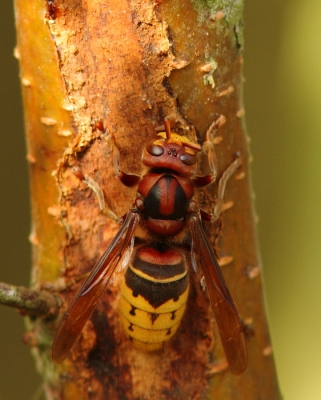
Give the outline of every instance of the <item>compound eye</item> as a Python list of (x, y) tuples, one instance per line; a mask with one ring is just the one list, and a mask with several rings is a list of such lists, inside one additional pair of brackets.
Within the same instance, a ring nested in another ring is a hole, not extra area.
[(188, 153), (184, 153), (180, 158), (183, 163), (187, 165), (195, 165), (197, 162), (197, 155), (193, 155)]
[(164, 148), (162, 146), (154, 144), (155, 140), (151, 140), (146, 146), (146, 149), (148, 153), (152, 155), (157, 157), (161, 156), (164, 152)]

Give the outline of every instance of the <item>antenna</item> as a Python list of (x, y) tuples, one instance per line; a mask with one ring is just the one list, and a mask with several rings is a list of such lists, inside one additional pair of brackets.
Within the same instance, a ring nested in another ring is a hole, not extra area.
[(197, 151), (201, 151), (202, 148), (201, 147), (199, 144), (184, 142), (183, 141), (183, 146), (186, 147), (192, 148), (193, 149)]
[(166, 136), (168, 140), (171, 138), (171, 132), (170, 127), (171, 125), (169, 120), (165, 118), (164, 121)]

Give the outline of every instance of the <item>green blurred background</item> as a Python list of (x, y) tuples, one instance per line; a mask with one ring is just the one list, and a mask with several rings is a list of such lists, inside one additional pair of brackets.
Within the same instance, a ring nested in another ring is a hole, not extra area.
[[(321, 246), (321, 22), (321, 0), (269, 0), (245, 0), (245, 57), (244, 72), (246, 80), (244, 91), (248, 132), (252, 139), (251, 148), (254, 159), (253, 166), (253, 184), (256, 195), (256, 210), (260, 219), (258, 226), (264, 270), (265, 288), (273, 344), (281, 390), (286, 400), (321, 400), (321, 270), (320, 266)], [(29, 226), (28, 181), (17, 61), (12, 56), (15, 43), (12, 0), (0, 0), (1, 55), (0, 60), (0, 115), (2, 127), (0, 137), (0, 186), (1, 190), (0, 225), (0, 280), (18, 285), (28, 285), (30, 265), (30, 252), (28, 240)], [(35, 399), (40, 383), (27, 347), (22, 344), (23, 320), (14, 310), (0, 307), (0, 400)]]

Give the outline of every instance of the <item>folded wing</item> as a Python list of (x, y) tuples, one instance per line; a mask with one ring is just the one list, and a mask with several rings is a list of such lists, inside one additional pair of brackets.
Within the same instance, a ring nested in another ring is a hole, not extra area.
[(64, 360), (95, 308), (113, 274), (120, 263), (129, 246), (139, 219), (139, 214), (129, 210), (122, 226), (117, 234), (101, 257), (68, 309), (61, 321), (53, 342), (52, 356), (55, 361), (60, 363)]
[(226, 284), (217, 261), (205, 234), (200, 217), (196, 214), (192, 214), (189, 219), (189, 224), (193, 245), (193, 249), (197, 264), (201, 267), (205, 280), (208, 294), (213, 311), (218, 327), (219, 332), (229, 367), (232, 373), (237, 375), (242, 373), (246, 369), (247, 361), (247, 351), (243, 326), (237, 309)]

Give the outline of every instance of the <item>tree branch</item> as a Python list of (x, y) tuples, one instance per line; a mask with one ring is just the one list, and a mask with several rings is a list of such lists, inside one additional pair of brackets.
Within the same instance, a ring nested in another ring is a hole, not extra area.
[(47, 320), (55, 319), (58, 315), (62, 301), (60, 297), (54, 294), (52, 294), (46, 291), (40, 291), (32, 290), (22, 286), (15, 286), (0, 282), (0, 304), (15, 308), (23, 315), (33, 318), (41, 318)]

